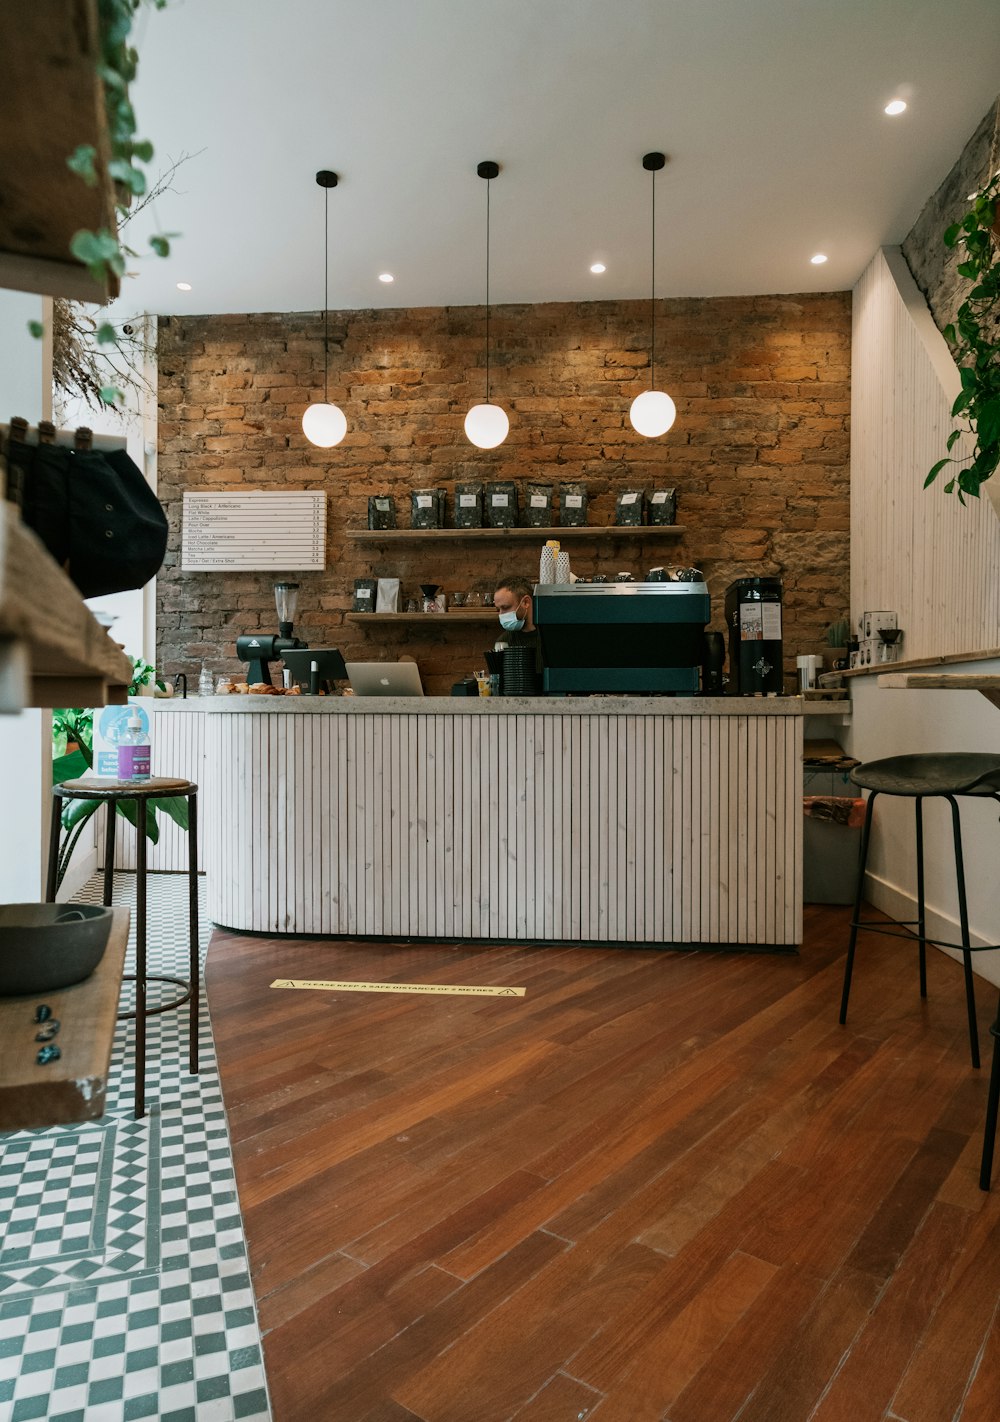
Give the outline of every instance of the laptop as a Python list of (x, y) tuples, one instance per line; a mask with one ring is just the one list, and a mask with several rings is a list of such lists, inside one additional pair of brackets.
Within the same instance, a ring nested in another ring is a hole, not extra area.
[(346, 662), (346, 671), (355, 696), (378, 696), (382, 697), (405, 696), (424, 696), (418, 666), (413, 662)]

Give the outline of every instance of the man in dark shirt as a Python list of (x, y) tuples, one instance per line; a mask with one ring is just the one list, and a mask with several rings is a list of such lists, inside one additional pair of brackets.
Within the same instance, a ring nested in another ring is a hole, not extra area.
[(521, 574), (502, 575), (497, 583), (493, 599), (494, 606), (498, 613), (501, 627), (500, 640), (512, 647), (521, 646), (534, 647), (536, 671), (542, 672), (540, 637), (533, 620), (533, 584)]

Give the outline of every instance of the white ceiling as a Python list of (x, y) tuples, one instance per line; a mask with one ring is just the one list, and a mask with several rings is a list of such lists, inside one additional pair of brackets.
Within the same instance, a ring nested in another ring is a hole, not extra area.
[[(484, 298), (485, 184), (474, 171), (479, 159), (497, 159), (502, 173), (491, 186), (492, 244), (491, 298), (498, 302), (646, 297), (650, 286), (650, 180), (640, 155), (658, 147), (670, 156), (657, 181), (657, 296), (701, 296), (832, 290), (851, 287), (879, 244), (900, 242), (1000, 89), (999, 0), (278, 0), (170, 0), (164, 12), (144, 11), (139, 30), (140, 72), (134, 95), (140, 132), (156, 144), (155, 169), (189, 153), (149, 224), (141, 213), (125, 235), (138, 248), (152, 229), (180, 232), (169, 259), (143, 258), (128, 289), (129, 305), (162, 313), (315, 310), (323, 306), (323, 195), (314, 172), (328, 166), (341, 176), (330, 196), (330, 309), (478, 304)], [(899, 93), (910, 103), (902, 117), (887, 118), (882, 107)], [(587, 271), (595, 259), (608, 264), (602, 278)], [(809, 265), (817, 250), (830, 255), (824, 267)]]

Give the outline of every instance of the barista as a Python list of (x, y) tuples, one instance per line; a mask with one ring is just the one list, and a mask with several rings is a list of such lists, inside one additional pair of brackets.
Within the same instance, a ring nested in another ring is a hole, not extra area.
[(535, 650), (535, 668), (540, 674), (542, 666), (540, 637), (533, 620), (533, 608), (532, 583), (522, 575), (512, 574), (499, 577), (492, 601), (498, 614), (501, 628), (500, 640), (511, 646), (532, 646)]

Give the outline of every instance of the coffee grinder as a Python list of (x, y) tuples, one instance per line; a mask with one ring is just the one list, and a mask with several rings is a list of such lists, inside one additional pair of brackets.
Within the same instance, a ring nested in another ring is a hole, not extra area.
[(306, 648), (308, 644), (293, 636), (293, 623), (296, 612), (299, 584), (290, 582), (275, 583), (275, 599), (279, 625), (278, 635), (246, 634), (237, 638), (236, 645), (237, 657), (248, 664), (247, 680), (250, 685), (262, 683), (272, 684), (269, 661), (280, 659), (285, 651)]

